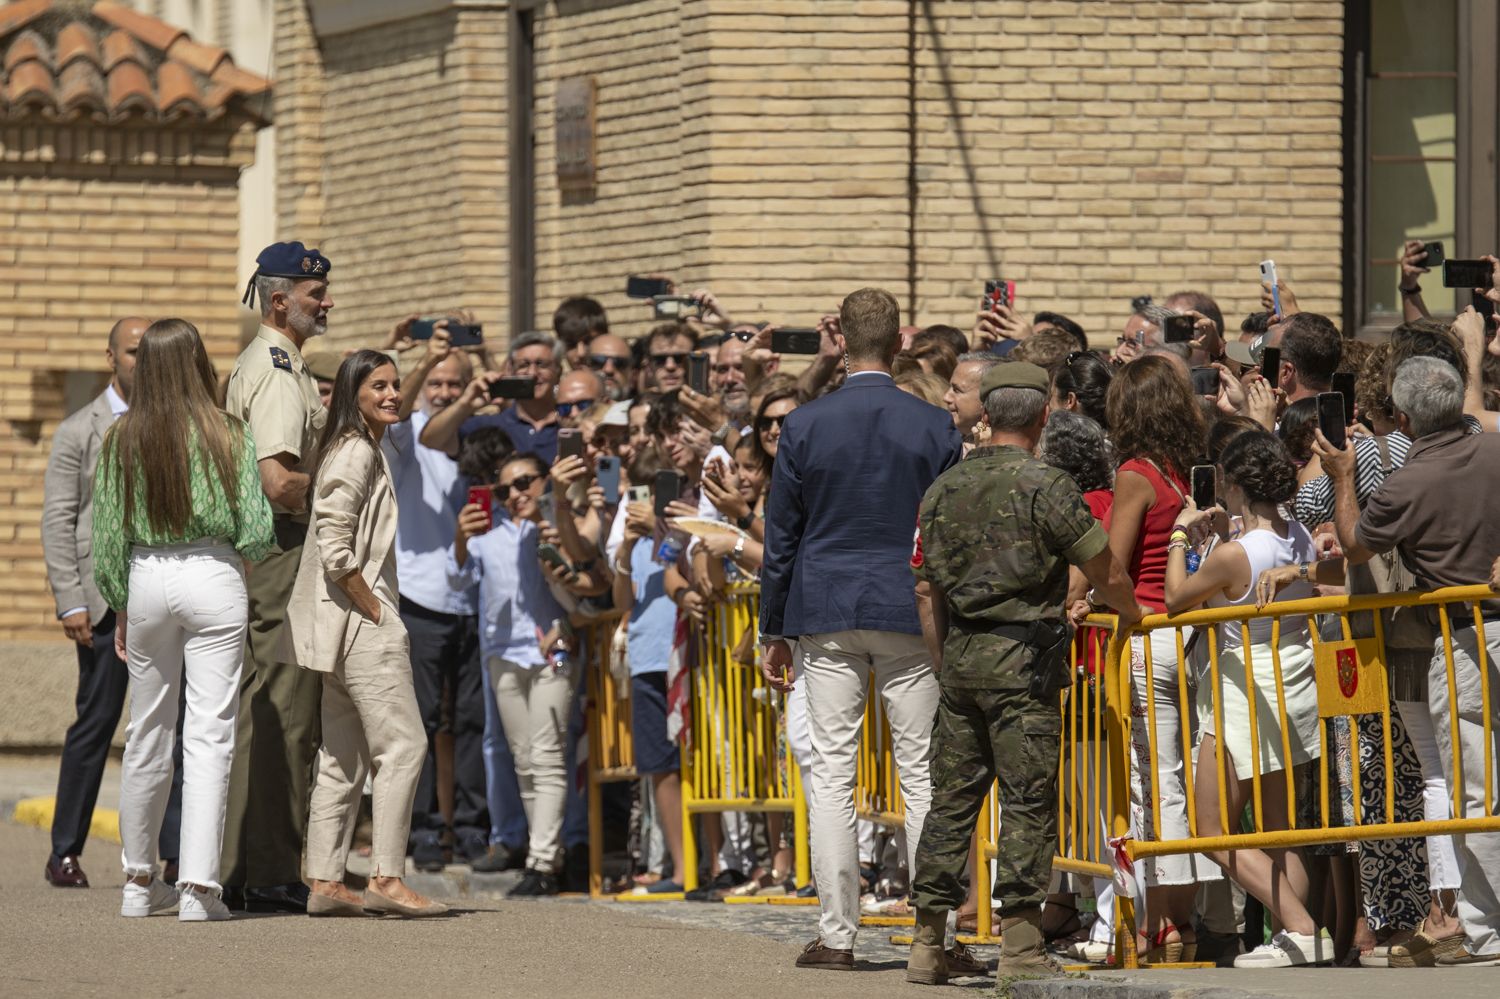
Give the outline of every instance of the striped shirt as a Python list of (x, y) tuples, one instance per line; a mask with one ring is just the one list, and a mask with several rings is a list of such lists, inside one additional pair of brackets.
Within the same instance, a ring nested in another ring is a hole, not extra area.
[[(1362, 508), (1391, 472), (1403, 466), (1412, 444), (1411, 438), (1396, 430), (1382, 438), (1363, 435), (1353, 438), (1355, 454), (1355, 491), (1358, 504)], [(1335, 514), (1334, 488), (1331, 479), (1325, 474), (1308, 482), (1298, 489), (1293, 502), (1295, 519), (1311, 528), (1333, 521)], [(1471, 434), (1484, 432), (1481, 424), (1474, 417), (1466, 415), (1464, 420)], [(1384, 440), (1387, 459), (1382, 461), (1380, 442)]]

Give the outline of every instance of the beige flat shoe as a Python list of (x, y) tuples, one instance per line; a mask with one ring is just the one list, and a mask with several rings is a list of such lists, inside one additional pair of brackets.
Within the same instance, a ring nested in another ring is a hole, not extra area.
[(360, 903), (316, 892), (309, 892), (306, 910), (309, 917), (358, 917), (363, 918), (370, 915), (379, 915), (379, 913), (370, 912)]
[(368, 912), (379, 914), (391, 914), (411, 918), (417, 918), (437, 916), (448, 912), (448, 908), (445, 904), (430, 900), (424, 905), (415, 906), (406, 904), (376, 891), (372, 888), (366, 888), (363, 899), (363, 909)]

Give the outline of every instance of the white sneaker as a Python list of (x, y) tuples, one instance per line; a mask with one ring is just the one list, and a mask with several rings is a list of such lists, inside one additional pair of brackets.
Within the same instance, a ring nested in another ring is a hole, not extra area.
[(179, 909), (179, 921), (221, 921), (230, 919), (232, 915), (230, 911), (217, 894), (201, 889), (189, 887), (182, 891)]
[(179, 904), (178, 892), (159, 878), (153, 876), (148, 885), (143, 886), (127, 880), (123, 889), (121, 915), (125, 917), (145, 917), (168, 910)]
[(1281, 930), (1274, 934), (1271, 941), (1235, 958), (1234, 968), (1272, 968), (1302, 966), (1328, 963), (1331, 959), (1332, 943), (1325, 933), (1310, 935)]

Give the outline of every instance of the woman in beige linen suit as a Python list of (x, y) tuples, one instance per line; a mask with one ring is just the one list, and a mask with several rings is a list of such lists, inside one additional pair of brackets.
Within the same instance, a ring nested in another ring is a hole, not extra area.
[[(345, 360), (338, 370), (312, 488), (309, 530), (281, 639), (286, 660), (323, 674), (322, 720), (323, 738), (311, 800), (305, 866), (312, 887), (307, 911), (314, 916), (394, 913), (407, 916), (438, 915), (447, 908), (414, 892), (402, 882), (413, 799), (427, 743), (414, 692), (406, 631), (398, 614), (395, 541), (397, 510), (389, 470), (379, 445), (385, 429), (399, 420), (400, 375), (386, 354), (362, 349)], [(373, 839), (370, 882), (362, 898), (344, 884), (347, 857), (367, 774), (373, 769)]]

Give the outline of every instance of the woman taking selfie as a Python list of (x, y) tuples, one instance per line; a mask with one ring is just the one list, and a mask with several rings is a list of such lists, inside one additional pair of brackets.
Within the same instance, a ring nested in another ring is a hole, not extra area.
[[(1190, 470), (1206, 450), (1207, 428), (1184, 371), (1168, 357), (1148, 355), (1123, 366), (1111, 382), (1106, 395), (1107, 419), (1119, 464), (1113, 502), (1105, 523), (1114, 558), (1128, 568), (1139, 604), (1164, 612), (1168, 540), (1177, 517), (1184, 507)], [(1134, 836), (1144, 839), (1176, 840), (1188, 836), (1182, 726), (1193, 722), (1180, 713), (1178, 645), (1171, 629), (1151, 633), (1149, 671), (1145, 635), (1133, 634), (1130, 647), (1133, 708), (1139, 719), (1132, 727), (1131, 807)], [(1197, 939), (1190, 920), (1199, 881), (1218, 879), (1221, 873), (1197, 854), (1150, 857), (1143, 865), (1146, 898), (1144, 958), (1154, 964), (1193, 960)], [(1154, 694), (1154, 728), (1145, 716), (1148, 683)], [(1155, 739), (1157, 767), (1152, 773), (1150, 739)], [(1159, 802), (1161, 829), (1154, 828), (1154, 802)], [(1181, 636), (1186, 649), (1192, 638), (1186, 628)], [(1192, 671), (1186, 667), (1188, 685), (1193, 682)]]
[[(116, 648), (129, 670), (131, 715), (121, 777), (120, 826), (126, 879), (121, 915), (144, 916), (179, 905), (180, 921), (228, 920), (218, 878), (248, 607), (242, 562), (263, 559), (274, 542), (271, 511), (261, 488), (254, 443), (246, 425), (216, 408), (216, 375), (195, 327), (181, 319), (164, 319), (151, 325), (140, 340), (132, 404), (104, 439), (94, 481), (94, 575), (98, 590), (117, 615)], [(156, 847), (170, 789), (179, 695), (186, 680), (179, 882), (175, 889), (156, 878)]]
[[(395, 539), (397, 508), (389, 471), (379, 444), (387, 428), (400, 420), (400, 382), (396, 367), (384, 353), (362, 349), (345, 360), (338, 370), (311, 488), (309, 530), (282, 637), (285, 660), (323, 674), (322, 715), (323, 740), (311, 799), (305, 865), (312, 887), (306, 911), (312, 916), (359, 916), (367, 913), (433, 917), (447, 908), (412, 891), (402, 882), (413, 801), (427, 742), (412, 682), (407, 633), (397, 610)], [(362, 898), (345, 885), (346, 861), (368, 772), (373, 772), (373, 836), (370, 879)]]

